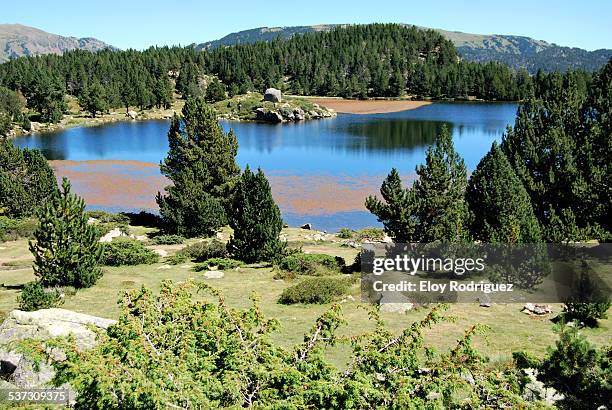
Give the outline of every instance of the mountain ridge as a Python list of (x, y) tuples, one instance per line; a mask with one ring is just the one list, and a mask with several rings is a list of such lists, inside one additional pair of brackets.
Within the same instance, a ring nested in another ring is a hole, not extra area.
[(47, 32), (40, 29), (19, 24), (0, 24), (0, 63), (23, 56), (34, 56), (46, 54), (61, 54), (66, 51), (77, 49), (96, 51), (108, 48), (115, 49), (116, 48), (100, 40), (90, 37), (79, 38), (59, 35)]
[[(453, 42), (460, 56), (466, 60), (479, 62), (498, 61), (517, 69), (524, 68), (533, 74), (539, 69), (546, 71), (577, 69), (583, 69), (589, 71), (594, 71), (602, 67), (612, 56), (612, 50), (604, 49), (589, 51), (574, 47), (565, 47), (542, 40), (537, 40), (526, 36), (494, 34), (489, 35), (467, 33), (420, 26), (415, 26), (421, 29), (430, 29), (438, 32)], [(220, 39), (194, 45), (196, 49), (207, 50), (222, 46), (250, 43), (258, 41), (270, 41), (277, 38), (284, 39), (297, 35), (313, 32), (331, 30), (336, 27), (350, 25), (348, 24), (320, 24), (309, 26), (260, 27), (228, 34)], [(401, 24), (407, 26), (412, 24)]]

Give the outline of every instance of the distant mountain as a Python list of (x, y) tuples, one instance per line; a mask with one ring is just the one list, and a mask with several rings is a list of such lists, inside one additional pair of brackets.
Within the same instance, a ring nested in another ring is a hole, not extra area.
[(94, 38), (83, 38), (67, 37), (45, 32), (35, 28), (17, 24), (0, 24), (0, 63), (10, 59), (25, 56), (33, 56), (45, 54), (61, 54), (65, 51), (69, 50), (78, 49), (96, 51), (107, 48), (115, 48), (101, 41)]
[[(453, 42), (459, 54), (466, 60), (479, 62), (496, 61), (503, 62), (514, 68), (524, 68), (533, 74), (539, 69), (546, 71), (562, 71), (579, 68), (589, 71), (594, 71), (605, 65), (612, 56), (612, 50), (608, 49), (589, 51), (578, 48), (565, 47), (543, 41), (521, 36), (507, 35), (484, 35), (434, 29)], [(277, 38), (286, 39), (298, 34), (310, 32), (331, 30), (338, 25), (316, 25), (314, 26), (264, 27), (232, 33), (218, 40), (208, 42), (197, 45), (196, 48), (205, 50), (225, 46), (263, 41), (270, 41)]]

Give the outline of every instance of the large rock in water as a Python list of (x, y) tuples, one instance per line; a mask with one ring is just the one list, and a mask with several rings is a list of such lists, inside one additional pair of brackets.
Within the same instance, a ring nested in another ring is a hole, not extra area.
[[(86, 349), (94, 346), (96, 342), (94, 333), (87, 326), (91, 326), (101, 329), (105, 329), (116, 321), (61, 309), (54, 308), (28, 312), (16, 310), (12, 311), (0, 326), (0, 378), (19, 388), (36, 388), (44, 386), (53, 378), (54, 372), (53, 368), (42, 362), (37, 372), (32, 360), (14, 350), (16, 343), (28, 339), (44, 340), (57, 337), (73, 335), (78, 349)], [(54, 357), (61, 358), (62, 352), (51, 352)]]
[(264, 99), (265, 101), (276, 102), (281, 102), (282, 100), (282, 95), (280, 90), (273, 88), (267, 88), (264, 94)]

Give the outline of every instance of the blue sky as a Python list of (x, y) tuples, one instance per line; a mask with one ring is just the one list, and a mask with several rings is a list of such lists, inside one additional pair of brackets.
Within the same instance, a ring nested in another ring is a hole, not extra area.
[(612, 24), (608, 21), (612, 15), (612, 0), (564, 1), (513, 0), (509, 1), (437, 1), (377, 0), (363, 1), (303, 0), (293, 1), (259, 0), (222, 0), (213, 2), (192, 0), (107, 0), (100, 2), (85, 2), (81, 0), (30, 0), (26, 2), (4, 0), (0, 17), (0, 23), (20, 23), (58, 34), (80, 37), (94, 37), (121, 48), (145, 48), (151, 45), (165, 45), (198, 43), (219, 38), (231, 32), (263, 26), (307, 25), (325, 23), (399, 22), (474, 33), (523, 35), (567, 46), (573, 46), (587, 49), (612, 48)]

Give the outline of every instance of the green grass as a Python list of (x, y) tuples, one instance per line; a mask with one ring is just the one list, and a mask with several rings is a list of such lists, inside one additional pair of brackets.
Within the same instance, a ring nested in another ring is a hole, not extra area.
[[(317, 316), (328, 309), (330, 305), (281, 305), (276, 302), (285, 288), (293, 285), (295, 281), (275, 280), (273, 268), (242, 267), (238, 270), (226, 270), (223, 279), (204, 279), (203, 274), (192, 270), (194, 263), (188, 262), (169, 266), (162, 261), (152, 265), (113, 267), (104, 267), (104, 276), (94, 287), (78, 291), (76, 295), (68, 297), (62, 308), (109, 318), (116, 318), (118, 314), (117, 300), (121, 291), (145, 286), (158, 291), (161, 280), (184, 281), (190, 279), (205, 280), (224, 292), (227, 304), (234, 307), (245, 307), (250, 305), (249, 296), (254, 292), (260, 296), (262, 309), (266, 315), (279, 319), (282, 326), (274, 338), (285, 346), (290, 346), (302, 341), (302, 336), (313, 324)], [(494, 360), (509, 360), (513, 351), (524, 350), (539, 356), (543, 355), (547, 347), (553, 344), (557, 338), (552, 329), (551, 317), (531, 317), (520, 312), (522, 304), (495, 304), (489, 308), (480, 308), (477, 303), (452, 304), (446, 315), (455, 317), (454, 322), (442, 323), (427, 333), (426, 342), (437, 348), (449, 347), (454, 344), (468, 327), (476, 323), (484, 324), (490, 327), (487, 337), (476, 337), (475, 346)], [(17, 307), (16, 298), (18, 291), (10, 287), (24, 284), (34, 279), (33, 271), (28, 265), (31, 257), (25, 240), (0, 243), (0, 283), (10, 288), (0, 288), (0, 318)], [(342, 304), (344, 314), (349, 324), (342, 329), (343, 334), (356, 334), (372, 329), (372, 324), (368, 319), (367, 311), (359, 301), (360, 296), (358, 284), (351, 286), (349, 293), (355, 299), (345, 298)], [(303, 252), (322, 253), (341, 256), (350, 264), (357, 253), (355, 249), (340, 247), (340, 243), (321, 242), (314, 244), (303, 244)], [(383, 313), (389, 328), (398, 332), (425, 316), (429, 309), (423, 307), (405, 314)], [(599, 345), (609, 343), (612, 326), (612, 319), (601, 320), (599, 328), (582, 330), (590, 340)], [(291, 244), (302, 239), (309, 232), (298, 229), (285, 229), (286, 233)], [(346, 347), (333, 350), (332, 360), (342, 363)], [(185, 245), (153, 246), (167, 250), (171, 255)], [(554, 305), (555, 312), (559, 312), (562, 305)], [(224, 230), (223, 236), (226, 240), (230, 232)], [(143, 232), (142, 227), (131, 231)], [(13, 266), (25, 266), (17, 270)]]

